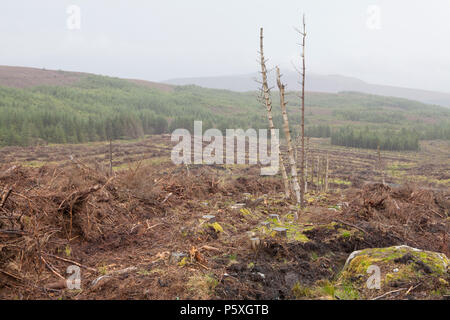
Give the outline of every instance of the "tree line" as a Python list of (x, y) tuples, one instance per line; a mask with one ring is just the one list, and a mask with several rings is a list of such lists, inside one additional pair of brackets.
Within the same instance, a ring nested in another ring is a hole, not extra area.
[(324, 124), (308, 126), (306, 130), (306, 136), (320, 138), (331, 138), (331, 144), (336, 145), (359, 148), (376, 149), (379, 147), (384, 150), (395, 150), (399, 151), (406, 150), (419, 150), (419, 140), (450, 140), (450, 123), (443, 122), (432, 126), (424, 125), (396, 130), (388, 127), (382, 128), (374, 128), (355, 126), (333, 127)]
[(419, 136), (412, 130), (403, 128), (398, 132), (391, 130), (374, 130), (349, 127), (342, 127), (333, 131), (331, 135), (331, 144), (334, 145), (344, 146), (369, 149), (377, 149), (378, 147), (382, 150), (401, 151), (410, 150), (417, 151), (419, 148)]
[(24, 146), (42, 143), (80, 143), (113, 139), (124, 139), (137, 138), (149, 134), (158, 134), (170, 132), (177, 128), (191, 128), (195, 120), (203, 120), (205, 129), (214, 127), (225, 130), (234, 126), (248, 128), (265, 123), (262, 113), (248, 112), (243, 104), (247, 101), (236, 102), (237, 107), (241, 109), (240, 113), (228, 115), (211, 111), (210, 107), (224, 103), (225, 98), (215, 92), (192, 86), (176, 87), (170, 93), (138, 86), (124, 80), (95, 76), (91, 76), (72, 87), (39, 87), (28, 89), (0, 88), (0, 146), (8, 146), (15, 145)]
[[(168, 133), (178, 128), (192, 129), (194, 120), (203, 120), (203, 129), (216, 128), (224, 133), (227, 128), (256, 129), (268, 129), (267, 117), (256, 98), (256, 93), (239, 93), (222, 90), (207, 89), (194, 86), (173, 87), (169, 92), (140, 86), (121, 79), (97, 76), (88, 76), (75, 85), (62, 87), (46, 86), (22, 89), (0, 87), (0, 146), (18, 145), (23, 146), (45, 143), (80, 143), (113, 139), (124, 139), (137, 138), (150, 134)], [(369, 96), (370, 110), (357, 109), (353, 112), (348, 108), (341, 108), (324, 119), (310, 117), (305, 120), (305, 136), (332, 138), (332, 144), (368, 148), (377, 148), (379, 142), (381, 149), (414, 150), (417, 144), (415, 140), (450, 139), (450, 121), (430, 124), (416, 122), (405, 119), (399, 124), (392, 125), (388, 122), (383, 122), (384, 116), (375, 107), (381, 98)], [(448, 119), (448, 110), (431, 106), (425, 109), (422, 104), (416, 106), (413, 102), (410, 109), (404, 111), (416, 116), (422, 115), (431, 119)], [(317, 106), (332, 107), (337, 103), (330, 94), (322, 95), (311, 94), (310, 107)], [(328, 124), (335, 118), (369, 122), (370, 130), (353, 123), (347, 128)], [(354, 100), (364, 107), (364, 96), (352, 94), (340, 94), (336, 99), (344, 99), (341, 103), (345, 105)], [(274, 101), (273, 118), (275, 127), (282, 128), (283, 118), (276, 101)], [(288, 112), (293, 119), (300, 119), (299, 105), (288, 106)], [(291, 125), (291, 133), (293, 137), (299, 137), (300, 125)], [(390, 97), (382, 101), (383, 105), (395, 106), (404, 100), (390, 102)], [(401, 115), (394, 115), (396, 121), (405, 118)], [(284, 138), (284, 132), (280, 129), (280, 136)], [(394, 129), (401, 125), (405, 130)], [(406, 102), (399, 107), (407, 107)]]

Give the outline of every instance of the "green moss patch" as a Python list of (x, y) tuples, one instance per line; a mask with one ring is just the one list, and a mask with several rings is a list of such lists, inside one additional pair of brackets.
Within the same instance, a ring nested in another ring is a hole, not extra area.
[[(352, 253), (337, 280), (337, 297), (344, 299), (370, 299), (382, 296), (388, 300), (392, 295), (397, 299), (402, 296), (419, 294), (420, 299), (431, 297), (435, 298), (438, 291), (443, 296), (448, 290), (448, 282), (449, 276), (447, 272), (448, 264), (448, 259), (444, 254), (416, 249), (406, 246), (398, 246), (394, 247), (366, 249)], [(379, 287), (372, 284), (379, 273)]]

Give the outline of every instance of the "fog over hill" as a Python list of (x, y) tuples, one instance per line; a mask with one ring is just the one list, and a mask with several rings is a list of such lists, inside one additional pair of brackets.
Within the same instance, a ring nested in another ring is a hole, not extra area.
[[(308, 91), (324, 92), (335, 93), (345, 91), (353, 91), (372, 94), (410, 99), (430, 104), (435, 104), (447, 107), (450, 107), (450, 93), (432, 91), (391, 86), (372, 84), (368, 83), (356, 78), (337, 75), (333, 75), (307, 74), (306, 89)], [(243, 92), (257, 90), (259, 85), (256, 81), (259, 75), (255, 73), (256, 74), (237, 75), (210, 77), (186, 78), (171, 79), (163, 82), (170, 84), (177, 85), (184, 85), (193, 84), (207, 88), (222, 89)], [(300, 78), (298, 74), (294, 72), (285, 72), (282, 79), (287, 85), (288, 90), (292, 90), (296, 91), (300, 90), (299, 80)], [(274, 76), (273, 72), (270, 77), (272, 81), (272, 86), (275, 86)]]

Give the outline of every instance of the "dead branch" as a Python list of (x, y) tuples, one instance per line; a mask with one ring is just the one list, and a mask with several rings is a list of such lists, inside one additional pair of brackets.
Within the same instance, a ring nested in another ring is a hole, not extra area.
[(1, 209), (4, 205), (6, 201), (10, 195), (12, 191), (12, 188), (9, 188), (6, 193), (2, 196), (2, 199), (0, 203), (0, 207)]
[(13, 235), (23, 235), (27, 233), (25, 231), (17, 230), (1, 230), (0, 228), (0, 233), (8, 234)]
[(345, 222), (339, 219), (334, 219), (334, 221), (340, 223), (357, 229), (361, 231), (366, 234), (368, 233), (367, 231), (362, 228), (350, 223)]
[(18, 281), (22, 281), (23, 279), (6, 271), (1, 269), (0, 268), (0, 272)]
[(384, 294), (379, 296), (372, 299), (370, 300), (377, 300), (382, 298), (390, 294), (398, 292), (405, 290), (407, 290), (407, 288), (399, 288), (401, 289), (394, 290), (387, 292)]
[(40, 256), (42, 257), (40, 257), (41, 259), (49, 270), (54, 274), (60, 278), (66, 280), (65, 277), (64, 277), (56, 271), (56, 269), (45, 260), (44, 257)]
[(97, 272), (97, 270), (93, 268), (85, 266), (77, 262), (67, 259), (51, 254), (47, 253), (43, 253), (46, 255), (62, 261), (73, 264), (88, 270), (95, 272)]

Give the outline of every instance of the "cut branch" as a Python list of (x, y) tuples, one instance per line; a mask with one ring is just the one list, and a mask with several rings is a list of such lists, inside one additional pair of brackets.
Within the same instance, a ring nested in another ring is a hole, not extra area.
[(6, 192), (2, 197), (0, 204), (0, 208), (2, 208), (3, 207), (5, 203), (12, 191), (12, 188), (9, 188)]

